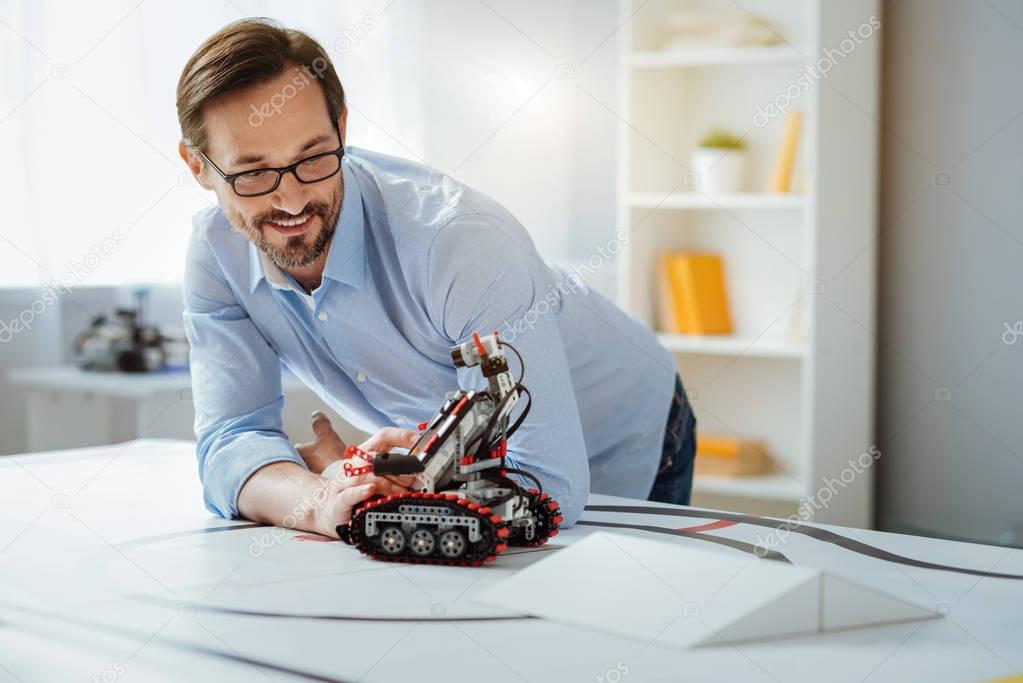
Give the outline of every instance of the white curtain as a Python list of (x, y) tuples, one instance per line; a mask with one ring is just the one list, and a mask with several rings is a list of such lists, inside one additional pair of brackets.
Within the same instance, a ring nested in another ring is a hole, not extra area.
[[(0, 3), (0, 161), (0, 287), (41, 286), (55, 281), (64, 286), (115, 285), (133, 283), (173, 283), (180, 280), (192, 214), (215, 200), (191, 180), (175, 149), (180, 135), (175, 112), (175, 87), (183, 64), (201, 41), (229, 22), (247, 16), (268, 16), (312, 34), (329, 52), (358, 111), (351, 114), (352, 131), (359, 144), (402, 155), (405, 146), (422, 149), (415, 88), (394, 89), (389, 56), (406, 48), (400, 34), (414, 20), (414, 12), (383, 12), (388, 0), (369, 2), (175, 2), (123, 0), (99, 3), (27, 1)], [(367, 121), (366, 116), (389, 127), (387, 133)]]
[(494, 196), (511, 210), (532, 233), (543, 255), (553, 260), (585, 259), (615, 231), (614, 138), (619, 121), (615, 96), (617, 9), (616, 0), (574, 0), (556, 3), (535, 0), (364, 0), (286, 2), (282, 0), (110, 0), (92, 4), (71, 0), (0, 0), (0, 230), (0, 287), (38, 286), (55, 281), (74, 286), (179, 282), (192, 214), (214, 200), (190, 180), (175, 151), (179, 135), (174, 103), (175, 86), (183, 64), (201, 41), (229, 22), (247, 16), (268, 16), (312, 34), (330, 52), (350, 100), (348, 143), (428, 163)]

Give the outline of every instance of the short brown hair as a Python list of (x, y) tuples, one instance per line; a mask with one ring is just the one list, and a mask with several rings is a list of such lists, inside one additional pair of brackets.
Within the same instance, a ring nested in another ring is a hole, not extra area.
[(217, 97), (231, 91), (261, 84), (279, 77), (288, 66), (300, 66), (313, 73), (321, 84), (330, 116), (336, 121), (345, 107), (345, 97), (342, 85), (328, 55), (321, 45), (306, 33), (283, 27), (272, 19), (250, 18), (231, 23), (204, 41), (185, 65), (177, 86), (176, 103), (183, 144), (194, 149), (204, 150), (207, 142), (203, 128), (203, 107)]

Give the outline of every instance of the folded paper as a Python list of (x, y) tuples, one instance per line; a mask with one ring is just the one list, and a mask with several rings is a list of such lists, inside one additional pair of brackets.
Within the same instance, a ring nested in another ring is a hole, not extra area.
[[(635, 639), (642, 642), (686, 648), (762, 640), (940, 617), (935, 611), (845, 578), (810, 567), (800, 567), (771, 560), (704, 551), (634, 536), (595, 533), (479, 592), (474, 599), (484, 604)], [(573, 588), (565, 590), (566, 580)]]

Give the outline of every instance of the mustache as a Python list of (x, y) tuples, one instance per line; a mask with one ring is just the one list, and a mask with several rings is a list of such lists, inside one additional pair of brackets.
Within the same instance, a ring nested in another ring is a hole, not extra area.
[(310, 202), (297, 214), (291, 214), (287, 212), (274, 209), (263, 213), (256, 217), (252, 222), (257, 229), (261, 230), (267, 222), (279, 222), (293, 219), (297, 216), (301, 216), (309, 214), (320, 216), (325, 221), (330, 212), (329, 206), (325, 203), (321, 202)]

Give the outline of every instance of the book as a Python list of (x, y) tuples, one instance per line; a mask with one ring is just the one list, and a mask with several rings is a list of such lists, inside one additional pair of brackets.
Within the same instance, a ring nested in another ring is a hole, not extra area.
[(662, 254), (659, 261), (661, 328), (664, 332), (696, 335), (731, 334), (733, 330), (724, 277), (724, 265), (720, 255), (712, 253), (683, 251)]
[(771, 470), (771, 462), (766, 453), (766, 445), (761, 441), (747, 441), (737, 437), (706, 435), (701, 434), (697, 439), (697, 449), (694, 464), (694, 473), (698, 475), (707, 475), (731, 477), (737, 477), (763, 474)]
[(779, 147), (769, 189), (773, 192), (788, 193), (791, 189), (792, 177), (802, 125), (803, 113), (797, 110), (792, 110), (786, 115), (785, 127)]

